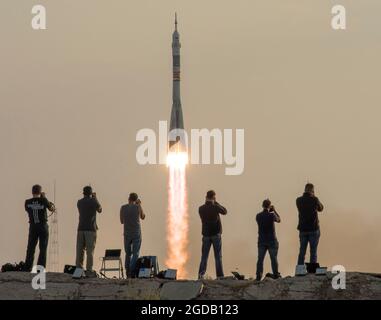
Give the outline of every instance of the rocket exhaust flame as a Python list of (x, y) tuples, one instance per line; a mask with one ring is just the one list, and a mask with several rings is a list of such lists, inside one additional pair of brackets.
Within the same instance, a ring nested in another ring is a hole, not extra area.
[(188, 260), (188, 223), (187, 200), (186, 177), (186, 166), (188, 162), (188, 156), (186, 152), (172, 151), (168, 153), (167, 160), (167, 164), (169, 171), (168, 191), (169, 195), (168, 200), (168, 222), (167, 226), (168, 230), (167, 235), (167, 240), (168, 248), (166, 264), (169, 268), (177, 269), (179, 279), (183, 279), (187, 277), (186, 264)]

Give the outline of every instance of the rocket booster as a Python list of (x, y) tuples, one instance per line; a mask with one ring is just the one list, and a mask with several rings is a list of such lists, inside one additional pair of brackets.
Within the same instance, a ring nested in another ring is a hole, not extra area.
[[(170, 126), (170, 131), (178, 129), (184, 130), (184, 125), (183, 114), (182, 110), (180, 94), (180, 50), (181, 46), (180, 41), (180, 37), (179, 33), (177, 29), (177, 15), (175, 15), (175, 29), (172, 36), (172, 45), (173, 67), (173, 101), (171, 113)], [(170, 149), (180, 141), (183, 139), (181, 131), (177, 132), (175, 130), (176, 134), (170, 138), (174, 141), (169, 141), (169, 147)]]

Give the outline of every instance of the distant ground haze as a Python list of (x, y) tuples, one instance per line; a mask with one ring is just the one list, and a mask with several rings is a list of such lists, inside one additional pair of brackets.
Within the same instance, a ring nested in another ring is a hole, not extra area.
[[(196, 278), (201, 251), (201, 229), (198, 206), (202, 204), (207, 190), (215, 189), (219, 202), (228, 208), (228, 215), (223, 217), (223, 257), (225, 274), (237, 269), (248, 276), (255, 275), (257, 228), (254, 217), (261, 209), (261, 201), (269, 196), (283, 220), (277, 227), (280, 272), (284, 275), (293, 273), (298, 252), (297, 212), (294, 200), (301, 195), (307, 180), (315, 184), (316, 193), (326, 208), (320, 216), (322, 234), (318, 254), (319, 261), (323, 266), (343, 265), (349, 270), (381, 272), (380, 210), (378, 201), (381, 185), (380, 117), (381, 33), (380, 18), (381, 2), (340, 0), (347, 10), (347, 31), (333, 31), (330, 25), (332, 1), (260, 0), (220, 1), (112, 1), (68, 0), (63, 2), (39, 1), (47, 10), (47, 30), (35, 31), (30, 26), (32, 1), (1, 0), (0, 11), (6, 13), (0, 20), (1, 57), (0, 62), (0, 99), (1, 191), (0, 263), (19, 261), (25, 258), (28, 224), (23, 205), (34, 183), (43, 185), (49, 199), (53, 199), (53, 181), (57, 181), (57, 206), (59, 213), (60, 264), (74, 264), (78, 214), (76, 206), (84, 185), (91, 184), (104, 208), (98, 219), (99, 231), (95, 255), (95, 269), (101, 268), (99, 258), (106, 248), (123, 248), (123, 231), (118, 218), (120, 206), (125, 203), (130, 192), (139, 193), (147, 218), (142, 222), (143, 240), (141, 254), (157, 255), (163, 269), (166, 255), (167, 169), (165, 165), (141, 166), (136, 161), (136, 132), (143, 128), (158, 129), (158, 120), (169, 120), (171, 104), (171, 37), (173, 29), (174, 11), (178, 12), (182, 60), (181, 94), (186, 128), (245, 129), (245, 171), (240, 176), (225, 176), (224, 165), (190, 165), (187, 172), (190, 225), (188, 270), (191, 278)], [(214, 276), (214, 261), (211, 253), (207, 274)], [(270, 271), (267, 257), (264, 272)]]

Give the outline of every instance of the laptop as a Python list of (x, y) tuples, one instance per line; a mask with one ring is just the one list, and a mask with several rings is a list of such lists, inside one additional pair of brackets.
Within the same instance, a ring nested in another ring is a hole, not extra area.
[(327, 273), (327, 269), (329, 268), (325, 267), (320, 267), (316, 269), (316, 275), (326, 275)]
[(176, 280), (177, 278), (177, 270), (175, 269), (167, 269), (165, 272), (164, 277), (165, 279)]
[(105, 258), (116, 258), (116, 259), (120, 258), (121, 254), (121, 249), (107, 249), (105, 252)]
[(72, 274), (71, 275), (75, 272), (76, 266), (70, 265), (65, 265), (64, 268), (64, 273), (68, 274)]

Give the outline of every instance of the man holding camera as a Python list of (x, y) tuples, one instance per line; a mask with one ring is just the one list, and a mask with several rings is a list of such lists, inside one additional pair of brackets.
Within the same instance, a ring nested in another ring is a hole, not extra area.
[(199, 279), (203, 279), (206, 272), (208, 258), (211, 246), (213, 245), (215, 259), (216, 273), (217, 279), (225, 277), (224, 276), (222, 261), (222, 240), (221, 242), (222, 227), (220, 215), (226, 215), (228, 210), (216, 201), (216, 193), (212, 190), (207, 192), (205, 204), (199, 207), (199, 213), (202, 223), (202, 255), (199, 270)]
[(263, 264), (266, 253), (268, 250), (270, 256), (273, 275), (274, 279), (280, 278), (280, 274), (278, 270), (278, 262), (277, 257), (279, 245), (276, 235), (275, 228), (275, 222), (279, 224), (281, 220), (279, 215), (276, 211), (270, 200), (264, 200), (262, 205), (263, 211), (257, 214), (256, 219), (258, 226), (258, 255), (256, 276), (256, 280), (259, 281), (262, 279), (263, 271)]
[(306, 251), (308, 244), (310, 245), (310, 263), (317, 263), (317, 251), (320, 235), (320, 229), (318, 216), (318, 212), (322, 212), (324, 208), (322, 204), (319, 200), (315, 195), (314, 190), (314, 185), (308, 182), (305, 187), (305, 191), (303, 195), (296, 200), (296, 205), (298, 209), (299, 215), (299, 222), (298, 226), (300, 243), (300, 247), (298, 259), (298, 265), (304, 265), (305, 261), (305, 257)]
[(55, 210), (54, 204), (47, 199), (40, 185), (34, 185), (32, 188), (32, 198), (25, 201), (25, 210), (28, 214), (29, 218), (29, 232), (27, 250), (25, 264), (25, 271), (31, 272), (33, 266), (35, 250), (37, 243), (39, 243), (39, 255), (37, 265), (46, 267), (47, 251), (48, 246), (49, 232), (47, 210), (54, 212)]
[(141, 202), (136, 193), (131, 193), (128, 200), (128, 204), (122, 206), (120, 212), (120, 221), (124, 226), (124, 231), (125, 259), (125, 266), (126, 272), (128, 277), (136, 277), (135, 271), (136, 263), (139, 257), (142, 240), (141, 228), (140, 221), (145, 219), (145, 214), (141, 205)]
[(95, 191), (94, 193), (91, 186), (87, 186), (83, 188), (83, 193), (84, 197), (78, 201), (77, 206), (79, 213), (79, 221), (77, 237), (76, 254), (76, 266), (83, 269), (84, 255), (86, 249), (87, 261), (86, 266), (87, 274), (89, 275), (93, 273), (93, 259), (97, 236), (98, 227), (96, 222), (96, 218), (97, 214), (102, 212), (102, 208), (98, 200)]

